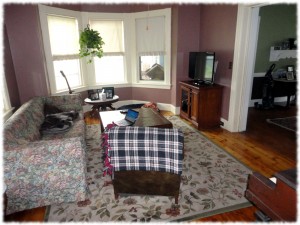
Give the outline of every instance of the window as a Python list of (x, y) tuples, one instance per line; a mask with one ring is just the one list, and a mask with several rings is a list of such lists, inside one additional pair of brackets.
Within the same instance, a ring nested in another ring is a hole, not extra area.
[[(67, 91), (67, 85), (60, 71), (63, 71), (67, 77), (71, 88), (79, 91), (106, 86), (122, 87), (127, 86), (154, 88), (170, 88), (171, 38), (171, 9), (166, 9), (134, 13), (99, 13), (81, 12), (39, 5), (40, 17), (43, 40), (47, 64), (47, 68), (51, 93), (54, 94)], [(80, 31), (84, 29), (88, 23), (90, 28), (99, 32), (104, 42), (103, 48), (104, 56), (100, 58), (94, 57), (91, 64), (88, 65), (85, 58), (79, 58), (79, 37)]]
[(64, 72), (68, 79), (70, 87), (73, 88), (79, 87), (82, 85), (81, 72), (79, 58), (78, 54), (79, 44), (78, 42), (79, 38), (79, 33), (78, 26), (76, 18), (71, 18), (58, 16), (48, 15), (47, 17), (49, 33), (51, 50), (54, 70), (55, 82), (56, 91), (59, 92), (67, 89), (67, 85), (62, 76), (60, 70)]
[(121, 83), (125, 82), (125, 69), (124, 65), (125, 63), (124, 42), (123, 21), (117, 20), (90, 20), (90, 24), (91, 28), (98, 31), (104, 42), (103, 48), (104, 56), (100, 58), (95, 57), (94, 60), (95, 80), (97, 84), (106, 83)]
[(160, 10), (150, 11), (147, 14), (143, 13), (137, 13), (135, 20), (135, 35), (136, 39), (134, 44), (136, 47), (136, 54), (138, 63), (136, 64), (137, 78), (134, 82), (144, 85), (155, 85), (156, 88), (158, 84), (159, 86), (168, 85), (169, 88), (170, 80), (170, 44), (171, 42), (170, 37), (171, 33), (170, 22), (170, 12), (169, 8), (164, 10)]
[(140, 56), (139, 59), (139, 68), (140, 80), (156, 80), (163, 81), (164, 79), (164, 56), (160, 55), (156, 55), (158, 56)]
[(70, 10), (62, 10), (44, 6), (40, 6), (40, 9), (46, 11), (40, 14), (43, 34), (43, 38), (49, 41), (44, 41), (45, 47), (45, 51), (47, 62), (47, 66), (51, 91), (52, 94), (68, 90), (67, 84), (64, 78), (61, 73), (62, 70), (68, 80), (69, 84), (72, 89), (82, 87), (84, 84), (81, 62), (79, 56), (79, 28), (78, 19), (75, 14), (70, 16)]

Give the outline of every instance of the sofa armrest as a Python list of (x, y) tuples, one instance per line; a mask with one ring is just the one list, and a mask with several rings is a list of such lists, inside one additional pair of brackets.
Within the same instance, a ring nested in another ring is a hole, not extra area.
[(62, 110), (63, 111), (69, 111), (73, 110), (78, 111), (82, 111), (83, 109), (82, 105), (83, 103), (82, 98), (80, 93), (76, 93), (78, 94), (72, 94), (56, 96), (52, 96), (46, 97), (45, 102), (45, 103), (56, 107)]
[(8, 205), (7, 214), (27, 209), (44, 206), (55, 203), (77, 201), (81, 201), (85, 199), (87, 194), (86, 171), (86, 165), (85, 144), (83, 136), (56, 141), (56, 140), (39, 141), (20, 146), (11, 151), (4, 151), (4, 180), (7, 187)]

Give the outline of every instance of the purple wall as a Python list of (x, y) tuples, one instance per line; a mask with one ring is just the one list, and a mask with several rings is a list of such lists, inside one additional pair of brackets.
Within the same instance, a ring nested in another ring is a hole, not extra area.
[(215, 5), (202, 5), (201, 10), (201, 19), (200, 24), (201, 28), (200, 41), (200, 50), (207, 51), (216, 51), (216, 59), (218, 60), (218, 64), (215, 78), (215, 82), (224, 86), (223, 93), (222, 108), (222, 112), (221, 114), (224, 119), (228, 119), (229, 108), (230, 94), (231, 83), (232, 73), (232, 69), (229, 69), (229, 63), (233, 61), (234, 49), (235, 35), (237, 15), (237, 5), (213, 4)]
[(11, 106), (17, 108), (21, 105), (20, 100), (19, 93), (18, 89), (19, 90), (15, 74), (12, 57), (8, 39), (6, 27), (4, 24), (4, 64), (5, 76), (9, 94)]
[[(229, 96), (231, 77), (231, 70), (227, 69), (229, 61), (233, 61), (233, 53), (236, 19), (237, 9), (237, 5), (208, 5), (194, 4), (180, 5), (176, 4), (170, 5), (149, 5), (149, 6), (150, 10), (172, 7), (172, 37), (171, 80), (172, 88), (169, 90), (164, 90), (148, 88), (116, 88), (116, 93), (120, 96), (121, 100), (137, 100), (150, 101), (173, 104), (175, 107), (180, 105), (179, 81), (188, 79), (188, 54), (190, 51), (205, 50), (215, 50), (220, 63), (217, 71), (216, 82), (226, 86), (226, 90), (223, 99), (223, 104), (222, 117), (228, 118)], [(39, 21), (38, 8), (36, 4), (11, 4), (4, 6), (5, 20), (4, 20), (7, 30), (7, 34), (11, 51), (11, 58), (13, 62), (18, 91), (15, 95), (19, 95), (21, 104), (36, 95), (49, 95), (46, 79), (45, 59), (43, 50), (42, 39)], [(80, 5), (76, 4), (56, 4), (55, 6), (68, 9), (95, 12), (135, 12), (148, 10), (147, 4), (84, 4)], [(13, 71), (12, 74), (6, 77), (13, 77)]]
[(177, 85), (176, 102), (176, 106), (180, 106), (180, 97), (179, 81), (189, 80), (188, 75), (189, 52), (194, 51), (198, 51), (200, 43), (200, 27), (199, 23), (201, 18), (200, 10), (202, 5), (183, 5), (178, 7), (178, 16), (177, 35), (176, 33), (177, 39), (177, 54), (173, 57), (176, 57), (177, 64), (176, 68), (177, 78), (176, 87)]
[(41, 32), (39, 22), (39, 18), (38, 9), (36, 5), (25, 4), (21, 5), (15, 4), (5, 5), (4, 9), (5, 15), (5, 24), (11, 52), (18, 88), (20, 100), (21, 104), (28, 100), (34, 96), (45, 95), (49, 94), (46, 81), (46, 72), (44, 63), (45, 61), (42, 45)]

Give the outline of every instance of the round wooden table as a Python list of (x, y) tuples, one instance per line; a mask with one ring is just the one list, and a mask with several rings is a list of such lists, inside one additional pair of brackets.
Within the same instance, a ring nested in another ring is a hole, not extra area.
[(112, 99), (106, 99), (105, 101), (99, 100), (92, 100), (88, 98), (85, 99), (84, 102), (93, 106), (93, 110), (98, 110), (99, 112), (101, 108), (101, 111), (106, 111), (107, 106), (108, 107), (113, 110), (115, 110), (115, 109), (112, 105), (112, 103), (114, 103), (118, 101), (119, 100), (119, 96), (115, 95), (114, 95)]

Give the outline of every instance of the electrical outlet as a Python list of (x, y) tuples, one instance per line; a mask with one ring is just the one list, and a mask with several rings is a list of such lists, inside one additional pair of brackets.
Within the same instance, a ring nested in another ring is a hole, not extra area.
[(223, 126), (224, 126), (224, 122), (222, 121), (220, 121), (220, 125)]

